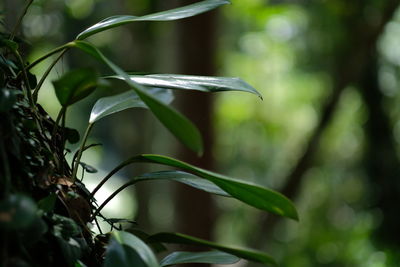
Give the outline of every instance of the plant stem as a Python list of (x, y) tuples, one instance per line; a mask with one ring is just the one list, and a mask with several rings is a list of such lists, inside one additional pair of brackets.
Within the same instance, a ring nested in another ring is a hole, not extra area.
[(87, 139), (92, 127), (93, 127), (93, 123), (89, 123), (89, 124), (86, 130), (83, 138), (81, 144), (80, 148), (79, 148), (77, 157), (75, 162), (72, 162), (73, 168), (72, 173), (72, 177), (73, 181), (75, 181), (77, 172), (79, 165), (80, 160), (82, 156), (83, 152)]
[[(41, 78), (34, 90), (33, 95), (33, 99), (36, 103), (37, 100), (39, 91), (44, 82), (50, 73), (53, 68), (62, 57), (67, 51), (69, 49), (63, 49), (59, 56), (55, 59), (47, 69)], [(26, 68), (29, 69), (29, 66)]]
[(70, 42), (68, 43), (67, 43), (54, 49), (48, 53), (44, 55), (27, 66), (26, 69), (29, 70), (34, 67), (39, 63), (51, 56), (61, 51), (66, 50), (72, 46), (72, 43)]
[(59, 112), (56, 119), (53, 129), (52, 134), (52, 139), (54, 138), (57, 132), (58, 126), (61, 119), (64, 115), (64, 114), (66, 111), (66, 107), (62, 107)]
[(32, 109), (35, 111), (35, 103), (34, 103), (32, 95), (28, 77), (26, 69), (24, 66), (24, 64), (23, 60), (21, 56), (17, 50), (12, 50), (14, 54), (17, 58), (21, 66), (22, 71), (23, 75), (24, 83), (25, 83), (26, 91), (29, 103)]
[(103, 178), (100, 182), (94, 189), (91, 193), (91, 194), (89, 199), (93, 198), (93, 197), (96, 193), (104, 184), (106, 182), (116, 173), (121, 169), (126, 166), (130, 164), (135, 162), (135, 160), (133, 158), (122, 163), (112, 170), (108, 175)]
[(99, 232), (102, 236), (103, 233), (101, 228), (96, 217), (94, 219), (97, 227), (99, 231)]
[(14, 38), (18, 30), (18, 29), (20, 26), (23, 19), (23, 18), (27, 12), (27, 11), (32, 3), (33, 3), (33, 0), (29, 0), (28, 4), (25, 7), (25, 8), (19, 18), (15, 26), (14, 27), (14, 28), (10, 37), (11, 42)]
[(63, 176), (64, 174), (64, 161), (62, 160), (64, 157), (63, 152), (64, 154), (65, 144), (65, 127), (67, 111), (66, 107), (62, 107), (64, 108), (64, 112), (63, 113), (61, 125), (62, 129), (61, 134), (61, 147), (59, 153), (60, 153), (59, 156), (61, 163), (61, 172)]
[(104, 207), (106, 205), (119, 193), (126, 188), (130, 186), (135, 184), (137, 181), (138, 180), (134, 180), (126, 183), (119, 188), (110, 195), (95, 211), (92, 216), (90, 220), (90, 221), (94, 220), (94, 219)]

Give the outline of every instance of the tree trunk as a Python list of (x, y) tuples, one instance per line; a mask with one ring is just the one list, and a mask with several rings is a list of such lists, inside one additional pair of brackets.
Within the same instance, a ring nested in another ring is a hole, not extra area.
[(369, 57), (369, 61), (363, 79), (360, 84), (360, 91), (364, 99), (369, 115), (365, 126), (366, 140), (366, 149), (364, 155), (364, 163), (370, 185), (370, 199), (372, 199), (371, 208), (378, 208), (382, 214), (382, 221), (375, 231), (375, 240), (380, 247), (385, 250), (389, 247), (399, 250), (400, 227), (400, 218), (398, 215), (398, 204), (400, 201), (400, 182), (399, 178), (400, 168), (400, 161), (397, 154), (395, 141), (393, 137), (393, 128), (389, 118), (384, 109), (384, 97), (380, 89), (378, 79), (378, 73), (377, 54), (374, 50)]
[[(215, 66), (214, 62), (216, 49), (216, 29), (217, 11), (212, 11), (183, 21), (178, 23), (178, 40), (179, 72), (184, 74), (209, 75), (216, 75)], [(178, 231), (198, 237), (210, 240), (213, 236), (213, 231), (215, 219), (215, 206), (211, 195), (188, 187), (183, 185), (177, 185), (176, 190), (177, 223)], [(209, 94), (194, 92), (185, 92), (181, 95), (179, 103), (181, 111), (200, 129), (204, 143), (204, 155), (199, 158), (195, 154), (184, 147), (180, 146), (178, 152), (178, 157), (190, 163), (206, 169), (214, 169), (213, 148), (214, 138), (213, 119), (212, 121), (214, 111), (213, 104), (213, 96)], [(194, 1), (180, 1), (182, 5)], [(198, 266), (208, 266), (206, 265), (195, 265)]]

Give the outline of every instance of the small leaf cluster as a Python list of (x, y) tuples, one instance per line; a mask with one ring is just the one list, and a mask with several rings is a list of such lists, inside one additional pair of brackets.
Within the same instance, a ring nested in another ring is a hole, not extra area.
[[(97, 144), (86, 144), (92, 129), (98, 121), (120, 111), (132, 108), (144, 108), (149, 110), (178, 140), (198, 154), (203, 152), (202, 139), (197, 127), (186, 117), (171, 106), (174, 90), (193, 90), (211, 93), (223, 91), (241, 91), (261, 96), (254, 88), (239, 78), (211, 77), (171, 74), (136, 75), (126, 72), (85, 39), (90, 36), (115, 27), (138, 21), (164, 21), (180, 19), (196, 15), (229, 3), (225, 0), (207, 0), (190, 5), (140, 17), (130, 16), (114, 16), (101, 21), (78, 34), (76, 39), (52, 50), (30, 64), (25, 63), (19, 48), (22, 41), (15, 39), (13, 33), (1, 35), (0, 67), (2, 71), (0, 78), (0, 156), (1, 160), (0, 233), (4, 245), (1, 252), (4, 257), (0, 263), (4, 265), (43, 266), (167, 266), (186, 263), (232, 264), (241, 258), (265, 264), (276, 264), (273, 258), (261, 252), (227, 246), (179, 233), (166, 233), (146, 234), (132, 221), (117, 218), (106, 218), (101, 212), (111, 199), (124, 189), (139, 182), (150, 182), (154, 180), (166, 180), (178, 182), (212, 194), (235, 199), (258, 209), (297, 220), (298, 214), (291, 201), (279, 193), (264, 187), (205, 170), (173, 158), (161, 155), (150, 154), (134, 155), (117, 166), (99, 182), (91, 193), (77, 176), (80, 167), (83, 172), (96, 173), (96, 169), (80, 161), (84, 152)], [(84, 57), (92, 57), (108, 67), (113, 72), (113, 76), (102, 76), (94, 68), (74, 69), (66, 72), (58, 79), (52, 82), (57, 98), (62, 106), (57, 117), (54, 121), (37, 102), (38, 92), (54, 66), (70, 49), (78, 49)], [(99, 88), (108, 86), (115, 78), (123, 81), (131, 88), (123, 93), (98, 99), (92, 109), (86, 130), (82, 138), (77, 131), (66, 126), (66, 116), (69, 108)], [(177, 169), (142, 174), (132, 178), (114, 192), (101, 205), (96, 202), (95, 195), (101, 187), (121, 169), (128, 165), (137, 163), (159, 164)], [(176, 251), (159, 260), (155, 254), (166, 249), (164, 245), (169, 243), (194, 245), (211, 249), (205, 252)], [(58, 55), (40, 80), (30, 73), (31, 69), (53, 55)], [(112, 231), (108, 233), (94, 234), (88, 224), (98, 224), (98, 219), (102, 219), (110, 224)], [(65, 160), (66, 142), (81, 143), (71, 162)], [(129, 228), (121, 228), (122, 222), (134, 226)]]

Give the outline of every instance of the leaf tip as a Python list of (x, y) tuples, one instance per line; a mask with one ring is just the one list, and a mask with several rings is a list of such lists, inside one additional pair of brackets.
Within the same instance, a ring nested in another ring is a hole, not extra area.
[(296, 221), (299, 222), (300, 220), (298, 213), (295, 209), (294, 212), (294, 213), (292, 217), (291, 218)]

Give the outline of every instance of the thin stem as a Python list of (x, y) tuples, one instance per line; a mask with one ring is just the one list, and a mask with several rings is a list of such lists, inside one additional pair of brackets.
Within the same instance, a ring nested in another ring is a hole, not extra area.
[(31, 90), (27, 73), (25, 66), (24, 68), (24, 63), (22, 58), (18, 51), (16, 50), (12, 50), (14, 54), (17, 58), (20, 64), (22, 69), (23, 77), (26, 89), (26, 91), (29, 103), (32, 109), (35, 110), (35, 105), (32, 96)]
[(79, 165), (84, 149), (88, 136), (93, 126), (93, 123), (89, 123), (89, 124), (86, 130), (83, 138), (81, 144), (80, 148), (79, 148), (77, 157), (75, 162), (72, 162), (73, 168), (72, 173), (72, 177), (73, 181), (75, 181), (77, 172)]
[(62, 162), (61, 163), (61, 172), (63, 176), (64, 174), (64, 164), (62, 160), (64, 156), (63, 154), (65, 147), (65, 129), (67, 110), (68, 109), (64, 108), (64, 113), (62, 117), (61, 128), (62, 126), (61, 137), (61, 148), (59, 152), (59, 158), (60, 158)]
[[(59, 56), (55, 59), (47, 69), (41, 78), (34, 90), (33, 95), (33, 99), (36, 103), (37, 100), (39, 91), (43, 84), (46, 79), (50, 73), (53, 68), (62, 57), (67, 51), (69, 49), (63, 49)], [(26, 68), (29, 69), (29, 66)]]
[(112, 170), (108, 175), (104, 177), (91, 193), (90, 198), (91, 200), (96, 193), (104, 184), (105, 183), (116, 173), (121, 169), (130, 164), (136, 162), (136, 157), (133, 158), (128, 160), (122, 163)]
[(100, 234), (103, 234), (102, 230), (100, 226), (96, 217), (94, 219), (97, 227), (99, 231)]
[(59, 112), (56, 119), (53, 129), (52, 134), (52, 139), (54, 139), (56, 135), (59, 123), (61, 119), (64, 115), (64, 114), (66, 111), (66, 107), (62, 107)]
[(130, 186), (135, 184), (137, 181), (138, 180), (135, 180), (128, 182), (123, 185), (111, 194), (100, 206), (96, 209), (91, 218), (90, 221), (94, 220), (94, 219), (104, 207), (105, 206), (119, 193), (126, 188)]
[[(98, 146), (102, 144), (97, 143), (99, 144), (92, 144), (88, 145), (83, 148), (83, 152), (92, 147)], [(77, 157), (77, 155), (79, 151), (76, 151), (74, 154), (72, 161), (72, 162), (76, 162), (75, 161)]]
[(18, 29), (20, 26), (23, 19), (23, 18), (27, 12), (27, 11), (32, 3), (33, 3), (33, 0), (29, 0), (28, 4), (25, 7), (25, 8), (19, 18), (15, 26), (14, 27), (14, 28), (10, 37), (11, 42), (14, 38), (18, 30)]
[(73, 43), (71, 42), (68, 43), (54, 49), (48, 53), (44, 55), (27, 66), (26, 69), (29, 70), (34, 67), (39, 63), (51, 56), (63, 50), (67, 50), (71, 47)]

